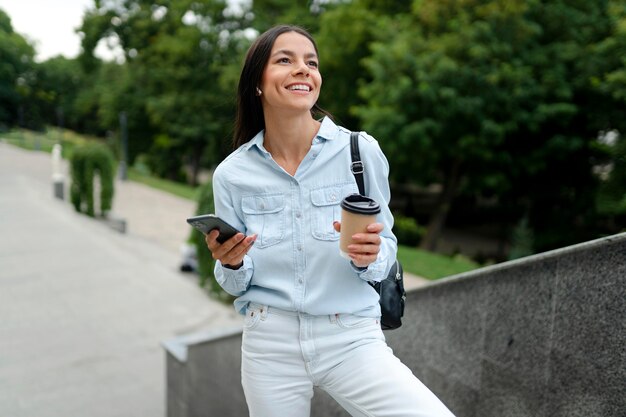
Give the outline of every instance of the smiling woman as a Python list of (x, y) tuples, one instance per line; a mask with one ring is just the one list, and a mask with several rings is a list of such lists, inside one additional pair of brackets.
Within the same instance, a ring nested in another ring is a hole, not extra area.
[(215, 169), (212, 182), (216, 214), (241, 232), (222, 243), (217, 241), (217, 230), (206, 234), (206, 243), (216, 261), (215, 278), (224, 290), (237, 298), (234, 303), (237, 311), (245, 316), (242, 344), (242, 383), (251, 416), (309, 415), (314, 385), (324, 389), (353, 415), (372, 415), (438, 417), (452, 416), (445, 406), (392, 354), (381, 331), (379, 296), (369, 283), (383, 280), (396, 260), (396, 239), (392, 232), (393, 219), (389, 207), (388, 162), (375, 139), (364, 133), (359, 134), (361, 158), (366, 169), (367, 195), (380, 203), (380, 212), (360, 231), (350, 236), (346, 260), (339, 252), (341, 199), (359, 191), (350, 167), (350, 132), (334, 123), (328, 114), (318, 121), (316, 115), (322, 112), (317, 103), (322, 83), (317, 46), (309, 33), (298, 27), (280, 25), (260, 35), (248, 51), (239, 82), (234, 152)]
[[(310, 111), (317, 101), (322, 83), (322, 78), (318, 69), (317, 52), (311, 40), (301, 34), (294, 32), (287, 32), (280, 35), (275, 41), (256, 93), (261, 98), (266, 131), (264, 141), (265, 148), (271, 153), (277, 163), (293, 176), (308, 151), (308, 146), (297, 146), (302, 143), (298, 137), (302, 133), (312, 138), (319, 129), (320, 123), (311, 117)], [(292, 138), (291, 145), (286, 143), (285, 131), (291, 133)], [(274, 134), (280, 132), (280, 136)]]

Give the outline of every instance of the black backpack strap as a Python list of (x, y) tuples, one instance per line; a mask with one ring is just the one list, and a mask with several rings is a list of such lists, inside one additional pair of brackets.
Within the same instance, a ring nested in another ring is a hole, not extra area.
[(360, 157), (358, 138), (359, 136), (359, 132), (351, 132), (350, 136), (351, 144), (351, 160), (352, 158), (351, 170), (354, 176), (361, 195), (365, 195), (364, 182), (363, 171), (364, 173), (364, 165)]

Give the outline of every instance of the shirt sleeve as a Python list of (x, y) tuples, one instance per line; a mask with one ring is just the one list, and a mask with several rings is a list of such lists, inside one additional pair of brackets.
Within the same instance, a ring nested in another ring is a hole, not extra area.
[(378, 282), (384, 280), (395, 261), (397, 254), (397, 240), (392, 231), (394, 220), (389, 205), (391, 194), (388, 178), (389, 172), (389, 164), (377, 141), (370, 136), (361, 134), (366, 138), (360, 141), (360, 151), (364, 166), (365, 194), (381, 204), (381, 211), (377, 217), (377, 221), (383, 224), (384, 228), (380, 235), (381, 239), (381, 244), (377, 259), (366, 268), (362, 270), (353, 266), (361, 279), (373, 282)]
[[(245, 224), (239, 216), (234, 204), (232, 194), (229, 190), (227, 177), (224, 172), (218, 167), (215, 171), (212, 179), (215, 214), (240, 231), (246, 234)], [(243, 264), (239, 269), (234, 270), (223, 266), (220, 261), (215, 262), (214, 272), (216, 280), (223, 289), (230, 294), (235, 296), (239, 296), (246, 292), (249, 287), (254, 271), (252, 259), (249, 255), (244, 255)]]
[(223, 266), (220, 261), (216, 261), (214, 271), (216, 280), (223, 289), (228, 293), (234, 296), (240, 296), (246, 292), (250, 284), (253, 272), (253, 265), (251, 257), (245, 254), (243, 264), (237, 271)]

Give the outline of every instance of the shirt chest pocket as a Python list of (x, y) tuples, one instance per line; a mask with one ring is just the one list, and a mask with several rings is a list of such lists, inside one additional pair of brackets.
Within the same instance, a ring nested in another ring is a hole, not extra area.
[(284, 213), (285, 203), (285, 199), (283, 194), (274, 194), (270, 195), (261, 195), (242, 197), (242, 210), (244, 214), (244, 220), (249, 234), (257, 234), (258, 236), (254, 246), (261, 248), (268, 247), (280, 242), (284, 238), (285, 232), (285, 217)]
[(341, 209), (340, 204), (342, 199), (346, 196), (354, 192), (354, 187), (349, 184), (343, 184), (341, 185), (329, 186), (311, 190), (312, 216), (312, 223), (311, 225), (313, 237), (320, 240), (328, 240), (333, 241), (339, 239), (340, 235), (334, 229), (333, 224), (334, 220), (341, 221)]

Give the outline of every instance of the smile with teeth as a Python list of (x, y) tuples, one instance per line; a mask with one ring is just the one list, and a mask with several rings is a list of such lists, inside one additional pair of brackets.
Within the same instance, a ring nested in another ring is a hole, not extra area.
[(288, 86), (287, 88), (292, 91), (304, 91), (308, 92), (312, 89), (307, 85), (303, 84), (296, 84), (294, 85)]

